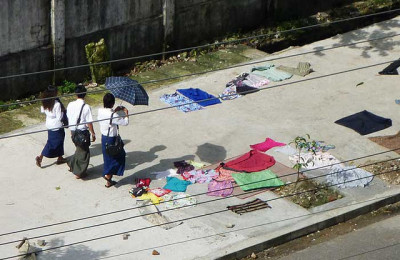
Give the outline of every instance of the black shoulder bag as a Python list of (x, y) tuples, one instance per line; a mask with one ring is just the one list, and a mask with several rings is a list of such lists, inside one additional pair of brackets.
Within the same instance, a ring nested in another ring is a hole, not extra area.
[(79, 116), (76, 124), (76, 128), (72, 135), (72, 140), (75, 145), (85, 150), (86, 150), (89, 148), (90, 144), (90, 134), (88, 130), (82, 130), (78, 129), (78, 125), (79, 125), (83, 108), (85, 104), (83, 104), (81, 108)]
[[(118, 157), (121, 153), (123, 150), (124, 144), (119, 134), (119, 127), (117, 124), (117, 133), (114, 144), (108, 143), (108, 141), (105, 145), (105, 149), (107, 154), (112, 157)], [(107, 137), (109, 137), (110, 129), (112, 125), (112, 120), (114, 112), (111, 115), (111, 116), (108, 129)]]

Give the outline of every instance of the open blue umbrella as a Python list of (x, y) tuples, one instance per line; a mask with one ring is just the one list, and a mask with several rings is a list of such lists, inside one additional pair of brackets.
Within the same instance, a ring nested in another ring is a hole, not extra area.
[(137, 81), (132, 79), (128, 77), (107, 77), (105, 83), (106, 89), (110, 90), (110, 91), (115, 97), (125, 101), (133, 105), (148, 105), (148, 101), (149, 99), (148, 95), (145, 90)]

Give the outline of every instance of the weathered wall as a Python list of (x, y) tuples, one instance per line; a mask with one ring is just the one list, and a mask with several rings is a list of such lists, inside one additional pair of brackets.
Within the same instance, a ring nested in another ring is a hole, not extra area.
[[(0, 0), (0, 77), (4, 76), (36, 71), (52, 69), (52, 51), (49, 47), (50, 39), (50, 33), (49, 12), (50, 4), (49, 0)], [(20, 97), (36, 93), (41, 90), (43, 85), (48, 85), (51, 81), (51, 75), (38, 75), (27, 77), (12, 78), (5, 80), (0, 80), (0, 99), (7, 99)]]
[[(112, 60), (160, 52), (167, 45), (169, 50), (197, 45), (239, 30), (244, 31), (268, 24), (273, 21), (290, 17), (310, 15), (333, 6), (349, 2), (348, 0), (309, 0), (305, 1), (293, 0), (28, 0), (0, 0), (0, 76), (47, 70), (54, 67), (83, 65), (87, 63), (84, 50), (86, 44), (104, 38)], [(39, 74), (39, 75), (0, 80), (1, 99), (17, 98), (37, 92), (50, 83), (54, 73)], [(70, 69), (64, 73), (57, 73), (57, 76), (75, 81), (81, 81), (89, 76), (89, 68)], [(111, 64), (115, 70), (121, 69), (136, 61)]]
[[(87, 63), (84, 47), (88, 42), (97, 42), (99, 39), (104, 38), (112, 60), (156, 52), (162, 51), (163, 36), (162, 0), (95, 0), (66, 0), (66, 15), (65, 19), (66, 29), (66, 65), (70, 66)], [(82, 80), (82, 74), (86, 74), (90, 71), (86, 68), (69, 72), (65, 74), (69, 79), (76, 80)], [(115, 69), (121, 69), (126, 63), (115, 63), (111, 65)]]

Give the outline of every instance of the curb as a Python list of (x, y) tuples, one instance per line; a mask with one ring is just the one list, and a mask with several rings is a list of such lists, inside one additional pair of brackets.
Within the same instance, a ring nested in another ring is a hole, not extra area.
[(254, 252), (259, 252), (272, 247), (277, 246), (298, 238), (317, 231), (349, 220), (361, 215), (365, 214), (378, 209), (384, 206), (395, 203), (400, 201), (400, 193), (382, 199), (372, 203), (349, 211), (326, 219), (308, 226), (301, 228), (289, 233), (281, 235), (271, 239), (253, 245), (219, 257), (213, 259), (223, 260), (240, 259), (250, 255)]

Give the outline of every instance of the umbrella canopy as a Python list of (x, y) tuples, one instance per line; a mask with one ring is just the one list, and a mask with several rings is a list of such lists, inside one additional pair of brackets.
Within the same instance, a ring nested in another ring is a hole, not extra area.
[(133, 105), (148, 105), (148, 101), (149, 99), (148, 95), (144, 89), (137, 81), (132, 79), (128, 77), (108, 77), (106, 79), (105, 86), (115, 97), (125, 101)]

